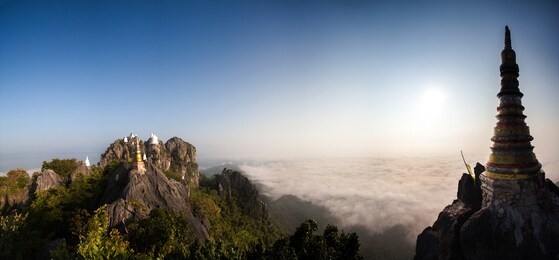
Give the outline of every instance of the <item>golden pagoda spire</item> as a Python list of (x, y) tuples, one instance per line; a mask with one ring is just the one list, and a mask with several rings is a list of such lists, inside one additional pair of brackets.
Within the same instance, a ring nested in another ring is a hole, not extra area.
[(142, 157), (142, 153), (140, 147), (140, 142), (139, 138), (136, 137), (136, 145), (135, 160), (133, 163), (134, 169), (138, 171), (139, 174), (144, 174), (146, 171), (145, 165)]
[(500, 65), (501, 85), (500, 91), (497, 95), (499, 102), (496, 127), (494, 129), (494, 135), (491, 139), (493, 142), (489, 159), (487, 163), (487, 170), (484, 175), (492, 179), (527, 179), (536, 176), (541, 171), (541, 166), (533, 152), (533, 147), (530, 142), (534, 139), (529, 133), (529, 128), (524, 121), (526, 117), (523, 113), (524, 109), (521, 102), (523, 95), (518, 88), (519, 84), (517, 79), (519, 75), (519, 69), (516, 63), (516, 55), (511, 45), (511, 39), (509, 27), (505, 26), (505, 45), (501, 54), (502, 64)]

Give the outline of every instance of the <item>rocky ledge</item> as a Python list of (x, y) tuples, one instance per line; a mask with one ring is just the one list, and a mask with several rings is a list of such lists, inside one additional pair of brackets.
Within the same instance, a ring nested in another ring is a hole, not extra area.
[[(463, 174), (458, 186), (457, 199), (440, 213), (432, 227), (428, 227), (418, 236), (417, 240), (415, 260), (486, 259), (559, 259), (559, 204), (559, 188), (548, 179), (544, 181), (543, 177), (537, 186), (538, 190), (536, 197), (530, 199), (535, 203), (526, 205), (512, 204), (496, 205), (491, 203), (482, 208), (482, 189), (479, 175), (486, 170), (478, 163), (475, 169), (475, 180), (469, 174)], [(531, 187), (519, 187), (526, 190)]]

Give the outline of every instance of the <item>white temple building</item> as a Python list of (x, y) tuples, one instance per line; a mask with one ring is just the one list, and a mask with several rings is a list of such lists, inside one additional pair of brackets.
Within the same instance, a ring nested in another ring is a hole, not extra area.
[(150, 140), (150, 144), (154, 144), (155, 145), (159, 144), (159, 140), (157, 136), (155, 134), (151, 133), (150, 138), (151, 142)]

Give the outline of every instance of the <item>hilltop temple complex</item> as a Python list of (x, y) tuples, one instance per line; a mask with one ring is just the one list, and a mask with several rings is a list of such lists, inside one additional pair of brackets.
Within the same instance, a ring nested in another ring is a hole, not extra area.
[[(132, 165), (132, 169), (137, 171), (140, 174), (144, 174), (146, 171), (145, 161), (147, 161), (147, 157), (146, 152), (142, 153), (142, 150), (140, 146), (140, 141), (139, 137), (135, 134), (131, 133), (129, 138), (124, 136), (123, 141), (124, 143), (128, 143), (128, 140), (135, 142), (135, 148), (133, 160)], [(148, 140), (149, 145), (155, 145), (155, 146), (159, 145), (159, 139), (155, 134), (151, 133), (150, 137)]]
[(441, 212), (432, 227), (427, 227), (417, 238), (415, 259), (559, 259), (559, 193), (559, 188), (546, 178), (541, 165), (534, 154), (531, 142), (533, 138), (525, 121), (524, 108), (521, 101), (523, 95), (519, 88), (519, 68), (516, 62), (516, 54), (512, 47), (510, 29), (506, 26), (504, 48), (501, 54), (500, 74), (501, 78), (501, 86), (497, 96), (499, 103), (497, 110), (497, 122), (493, 132), (491, 152), (485, 166), (477, 164), (474, 176), (465, 173), (458, 184), (458, 198)]

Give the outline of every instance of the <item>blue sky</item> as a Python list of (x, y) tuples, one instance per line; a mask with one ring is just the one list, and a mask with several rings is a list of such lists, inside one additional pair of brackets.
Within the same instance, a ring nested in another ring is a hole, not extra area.
[(559, 143), (559, 47), (559, 6), (553, 1), (521, 1), (449, 3), (445, 1), (380, 2), (376, 1), (8, 1), (0, 1), (0, 171), (21, 167), (40, 167), (42, 160), (90, 156), (94, 162), (110, 143), (133, 131), (147, 140), (151, 131), (164, 140), (178, 136), (196, 145), (200, 159), (265, 159), (456, 154), (460, 151), (488, 154), (495, 119), (499, 81), (500, 52), (503, 48), (504, 26), (509, 24), (520, 70), (520, 86), (537, 155), (557, 154)]

